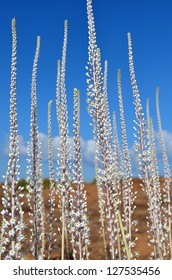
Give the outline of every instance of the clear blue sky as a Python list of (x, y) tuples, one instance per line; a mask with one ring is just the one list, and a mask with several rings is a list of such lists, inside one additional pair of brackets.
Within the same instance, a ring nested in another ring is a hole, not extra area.
[[(68, 103), (70, 136), (72, 136), (73, 98), (73, 88), (77, 87), (81, 93), (81, 135), (86, 147), (90, 151), (89, 141), (92, 137), (92, 131), (89, 125), (90, 120), (87, 112), (86, 95), (86, 81), (85, 68), (87, 61), (88, 38), (86, 4), (86, 0), (55, 0), (33, 1), (8, 0), (0, 2), (0, 93), (1, 99), (0, 122), (0, 178), (6, 171), (8, 157), (6, 151), (9, 133), (9, 104), (11, 52), (11, 21), (14, 16), (17, 22), (18, 57), (17, 64), (17, 99), (19, 134), (22, 140), (23, 150), (29, 140), (30, 120), (30, 96), (32, 67), (37, 35), (41, 35), (41, 43), (40, 58), (38, 64), (37, 94), (38, 98), (38, 123), (39, 129), (45, 140), (47, 133), (47, 104), (50, 99), (55, 99), (56, 69), (56, 61), (61, 57), (63, 38), (63, 30), (64, 20), (68, 18), (69, 26), (69, 32), (67, 58), (66, 82)], [(156, 129), (155, 100), (155, 89), (158, 84), (160, 88), (160, 103), (163, 128), (166, 132), (167, 146), (170, 161), (172, 161), (172, 115), (171, 104), (172, 82), (172, 0), (157, 1), (153, 0), (123, 0), (119, 1), (113, 0), (93, 0), (93, 5), (97, 35), (97, 41), (102, 53), (102, 63), (106, 58), (109, 64), (108, 83), (108, 91), (110, 107), (110, 111), (117, 111), (119, 121), (116, 79), (117, 68), (121, 68), (122, 73), (123, 93), (128, 134), (129, 147), (131, 148), (133, 143), (133, 125), (134, 111), (128, 68), (127, 32), (131, 32), (133, 44), (136, 77), (141, 96), (142, 103), (145, 109), (146, 98), (149, 97), (151, 113)], [(90, 180), (94, 176), (93, 159), (89, 159), (89, 155), (84, 155), (84, 175), (86, 180)], [(53, 107), (52, 125), (53, 137), (58, 136), (55, 108), (55, 103)], [(21, 157), (21, 177), (25, 176), (26, 165), (24, 151)], [(44, 160), (44, 177), (48, 176), (46, 165), (46, 160)], [(120, 127), (118, 123), (118, 130), (120, 135)]]

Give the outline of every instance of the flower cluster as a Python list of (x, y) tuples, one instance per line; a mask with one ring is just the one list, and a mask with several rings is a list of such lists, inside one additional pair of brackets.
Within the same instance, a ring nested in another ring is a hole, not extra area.
[(37, 113), (37, 102), (36, 89), (37, 67), (40, 49), (40, 38), (38, 35), (37, 40), (36, 50), (34, 59), (32, 77), (31, 100), (31, 108), (30, 131), (30, 136), (31, 140), (28, 146), (28, 168), (27, 173), (28, 177), (27, 180), (28, 184), (27, 186), (28, 192), (27, 196), (28, 202), (30, 209), (30, 214), (31, 232), (30, 241), (32, 245), (32, 252), (34, 259), (38, 260), (44, 258), (45, 237), (45, 216), (44, 209), (43, 190), (42, 175), (41, 160), (41, 156), (40, 145), (38, 136)]

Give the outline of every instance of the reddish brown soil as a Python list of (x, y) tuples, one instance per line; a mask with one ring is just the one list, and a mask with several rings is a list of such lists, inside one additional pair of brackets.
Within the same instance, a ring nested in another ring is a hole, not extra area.
[[(105, 259), (102, 238), (100, 234), (100, 227), (98, 206), (98, 202), (97, 189), (96, 185), (92, 184), (86, 184), (87, 198), (88, 208), (88, 212), (90, 224), (91, 236), (91, 242), (89, 250), (90, 252), (90, 259), (95, 260), (101, 260)], [(144, 193), (139, 185), (139, 179), (133, 179), (134, 183), (134, 191), (137, 190), (137, 197), (135, 201), (136, 209), (133, 218), (138, 221), (138, 234), (137, 232), (138, 239), (136, 243), (136, 246), (134, 251), (138, 251), (140, 255), (138, 259), (149, 259), (149, 255), (151, 251), (150, 247), (148, 245), (148, 237), (146, 225), (147, 207), (146, 194)], [(29, 236), (30, 232), (28, 227), (25, 231), (27, 237), (25, 241), (24, 248), (24, 259), (32, 259), (32, 256), (30, 252)], [(51, 259), (60, 259), (60, 237), (57, 233), (57, 240), (53, 247)], [(44, 191), (45, 204), (46, 216), (46, 222), (47, 220), (47, 214), (49, 210), (48, 205), (48, 199), (49, 191), (47, 187)], [(24, 215), (25, 223), (29, 225), (29, 218), (28, 211), (29, 209), (26, 201), (25, 201), (23, 209), (25, 213)], [(56, 200), (55, 214), (58, 219), (57, 223), (55, 224), (56, 230), (61, 227), (59, 219), (59, 210), (57, 206), (57, 202)], [(46, 232), (48, 232), (48, 222), (46, 225)], [(0, 193), (2, 195), (2, 189)]]

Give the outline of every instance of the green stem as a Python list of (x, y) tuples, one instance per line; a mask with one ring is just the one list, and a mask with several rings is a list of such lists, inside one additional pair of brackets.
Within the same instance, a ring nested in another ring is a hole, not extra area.
[(122, 225), (122, 220), (119, 210), (117, 211), (117, 215), (119, 223), (122, 236), (124, 244), (125, 249), (126, 251), (127, 259), (130, 260), (130, 256), (128, 247), (126, 237), (124, 232), (123, 223)]

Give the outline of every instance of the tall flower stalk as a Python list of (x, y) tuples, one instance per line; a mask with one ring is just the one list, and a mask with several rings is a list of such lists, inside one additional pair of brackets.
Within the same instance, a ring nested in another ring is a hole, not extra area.
[(153, 122), (151, 118), (150, 119), (150, 149), (151, 163), (150, 167), (152, 176), (153, 193), (154, 213), (153, 218), (154, 220), (152, 224), (152, 231), (154, 234), (154, 240), (155, 238), (154, 247), (154, 258), (157, 259), (167, 259), (167, 253), (168, 249), (166, 245), (166, 241), (168, 238), (168, 230), (167, 223), (165, 220), (164, 214), (162, 210), (163, 209), (162, 204), (162, 199), (160, 183), (159, 178), (158, 166), (156, 153), (155, 140), (155, 135), (154, 131)]
[(97, 157), (96, 152), (98, 155), (98, 148), (96, 146), (96, 139), (94, 140), (95, 150), (95, 169), (96, 179), (96, 183), (98, 194), (98, 201), (100, 217), (100, 221), (101, 225), (100, 229), (103, 241), (103, 245), (104, 249), (105, 259), (108, 259), (107, 248), (107, 240), (106, 223), (105, 206), (104, 201), (105, 198), (103, 190), (101, 185), (101, 181), (99, 177), (99, 174)]
[(127, 241), (130, 256), (132, 257), (132, 248), (135, 244), (134, 240), (132, 240), (132, 227), (136, 221), (132, 222), (132, 215), (134, 211), (134, 205), (133, 207), (134, 200), (136, 197), (136, 193), (133, 193), (132, 171), (129, 152), (127, 137), (126, 127), (125, 120), (124, 110), (122, 94), (121, 79), (121, 72), (122, 71), (118, 70), (118, 91), (119, 107), (120, 113), (121, 127), (122, 135), (123, 153), (124, 163), (123, 161), (124, 167), (123, 186), (122, 190), (123, 210), (123, 218), (125, 222), (125, 233)]
[(39, 139), (38, 131), (37, 118), (37, 100), (36, 89), (37, 67), (40, 49), (40, 38), (38, 35), (37, 40), (36, 50), (34, 59), (32, 76), (31, 97), (31, 110), (30, 131), (30, 135), (31, 139), (28, 148), (28, 168), (27, 172), (28, 176), (27, 180), (28, 184), (27, 186), (28, 192), (27, 199), (28, 197), (28, 203), (30, 208), (30, 212), (31, 234), (30, 241), (32, 245), (32, 253), (35, 260), (42, 259), (44, 258), (45, 238), (45, 215), (44, 210), (43, 189), (42, 174), (41, 159), (41, 155)]
[(19, 145), (18, 128), (17, 113), (16, 84), (16, 75), (17, 53), (16, 21), (15, 18), (12, 21), (12, 54), (11, 73), (10, 96), (10, 137), (9, 156), (7, 172), (6, 173), (4, 185), (2, 186), (3, 190), (3, 197), (2, 199), (3, 209), (1, 212), (2, 217), (2, 221), (0, 241), (0, 258), (10, 259), (14, 260), (21, 259), (21, 250), (22, 244), (24, 240), (24, 227), (23, 218), (22, 202), (20, 201), (23, 196), (21, 193), (22, 187), (18, 187), (18, 183), (20, 175), (19, 168)]
[[(112, 130), (110, 129), (109, 110), (108, 104), (105, 95), (102, 84), (102, 78), (101, 59), (100, 50), (96, 44), (96, 36), (93, 13), (92, 8), (92, 0), (87, 0), (88, 29), (89, 37), (89, 46), (88, 48), (89, 54), (87, 72), (88, 79), (87, 80), (88, 85), (87, 89), (88, 105), (88, 110), (93, 121), (93, 132), (95, 136), (97, 151), (96, 155), (98, 163), (98, 170), (99, 178), (101, 183), (101, 187), (105, 193), (105, 210), (108, 228), (108, 234), (110, 249), (111, 258), (114, 259), (117, 257), (116, 247), (117, 237), (116, 233), (118, 220), (116, 217), (118, 209), (118, 191), (115, 184), (115, 166), (113, 160), (113, 156), (112, 143), (109, 134)], [(107, 130), (108, 127), (110, 130)]]
[(73, 241), (72, 239), (73, 247), (73, 253), (74, 259), (81, 259), (79, 260), (88, 259), (89, 255), (88, 248), (90, 241), (90, 232), (88, 222), (87, 205), (86, 196), (86, 192), (84, 189), (84, 181), (82, 169), (81, 143), (80, 142), (80, 94), (78, 90), (74, 88), (74, 127), (73, 131), (74, 135), (73, 139), (74, 141), (74, 175), (75, 179), (76, 191), (74, 197), (74, 211), (72, 217), (73, 222), (72, 223), (72, 228), (74, 229), (73, 234)]
[(149, 208), (154, 210), (150, 212), (149, 217), (149, 221), (146, 223), (150, 224), (150, 228), (148, 232), (152, 237), (153, 243), (154, 251), (151, 256), (155, 259), (165, 259), (167, 258), (167, 254), (166, 239), (168, 238), (167, 229), (167, 222), (165, 221), (165, 217), (163, 212), (162, 201), (161, 189), (160, 184), (158, 167), (156, 151), (155, 140), (155, 135), (152, 118), (150, 118), (149, 105), (149, 100), (148, 98), (146, 103), (147, 119), (147, 124), (148, 136), (150, 155), (150, 164), (149, 168), (152, 176), (151, 175), (152, 185), (152, 191), (151, 195), (148, 199)]
[(135, 146), (137, 158), (138, 170), (140, 171), (140, 175), (144, 182), (146, 186), (150, 186), (148, 167), (147, 146), (146, 139), (145, 126), (145, 122), (144, 115), (141, 103), (140, 96), (135, 77), (132, 46), (131, 35), (132, 34), (128, 33), (128, 41), (129, 61), (129, 66), (131, 83), (133, 94), (134, 100), (135, 112), (136, 120), (134, 121), (135, 125), (134, 129), (136, 132), (134, 135), (136, 140), (135, 141)]
[[(129, 63), (130, 77), (133, 94), (134, 99), (135, 113), (136, 118), (134, 121), (135, 125), (134, 127), (135, 133), (134, 132), (135, 140), (134, 146), (135, 144), (136, 159), (138, 167), (140, 179), (144, 182), (141, 185), (146, 192), (148, 199), (148, 206), (149, 216), (153, 218), (149, 220), (154, 224), (155, 212), (156, 211), (154, 202), (153, 201), (153, 188), (152, 184), (151, 171), (150, 167), (151, 165), (150, 151), (150, 147), (148, 136), (149, 136), (146, 130), (146, 122), (144, 118), (144, 115), (140, 98), (140, 96), (135, 77), (135, 75), (133, 57), (132, 45), (131, 36), (129, 32), (128, 34), (128, 41), (129, 59)], [(148, 232), (151, 232), (154, 236), (154, 233), (151, 229), (151, 225), (148, 223), (149, 229), (148, 227)], [(154, 239), (153, 237), (150, 241), (154, 249)]]
[[(117, 129), (116, 114), (114, 110), (113, 115), (113, 150), (114, 154), (115, 172), (116, 174), (115, 178), (115, 182), (118, 189), (119, 196), (123, 195), (122, 194), (122, 188), (123, 180), (122, 176), (123, 172), (122, 159), (122, 155), (119, 144), (119, 139)], [(117, 225), (117, 239), (118, 255), (120, 261), (122, 258), (122, 250), (120, 226), (118, 222)], [(123, 209), (123, 203), (121, 198), (120, 200), (119, 207)], [(122, 214), (122, 210), (120, 208), (121, 212)]]
[(67, 103), (66, 92), (65, 78), (66, 72), (66, 59), (67, 47), (68, 27), (68, 23), (65, 19), (64, 26), (64, 36), (62, 56), (61, 67), (60, 69), (60, 60), (58, 63), (58, 68), (56, 88), (56, 107), (60, 138), (60, 186), (58, 187), (61, 204), (61, 214), (62, 212), (61, 220), (62, 224), (61, 241), (61, 259), (64, 260), (65, 244), (65, 238), (66, 240), (67, 253), (69, 256), (68, 249), (68, 234), (71, 230), (71, 220), (70, 216), (72, 209), (72, 192), (73, 192), (70, 181), (70, 160), (68, 148), (68, 117)]
[(165, 180), (164, 185), (164, 203), (165, 201), (164, 213), (166, 217), (166, 219), (168, 230), (168, 241), (169, 247), (170, 257), (172, 260), (172, 238), (171, 219), (172, 219), (170, 195), (170, 188), (172, 183), (171, 181), (171, 177), (168, 159), (165, 145), (164, 140), (162, 127), (160, 111), (159, 104), (159, 89), (157, 86), (156, 93), (156, 105), (157, 119), (159, 132), (160, 146), (161, 146), (162, 156), (164, 168), (164, 176)]
[(57, 234), (54, 232), (54, 228), (53, 223), (58, 219), (54, 217), (55, 198), (55, 194), (56, 190), (54, 174), (53, 159), (53, 148), (52, 141), (51, 122), (51, 107), (53, 100), (50, 100), (48, 104), (48, 155), (49, 173), (49, 187), (50, 191), (49, 196), (49, 205), (48, 222), (49, 227), (48, 236), (48, 260), (51, 257), (52, 245), (55, 241), (54, 236)]

